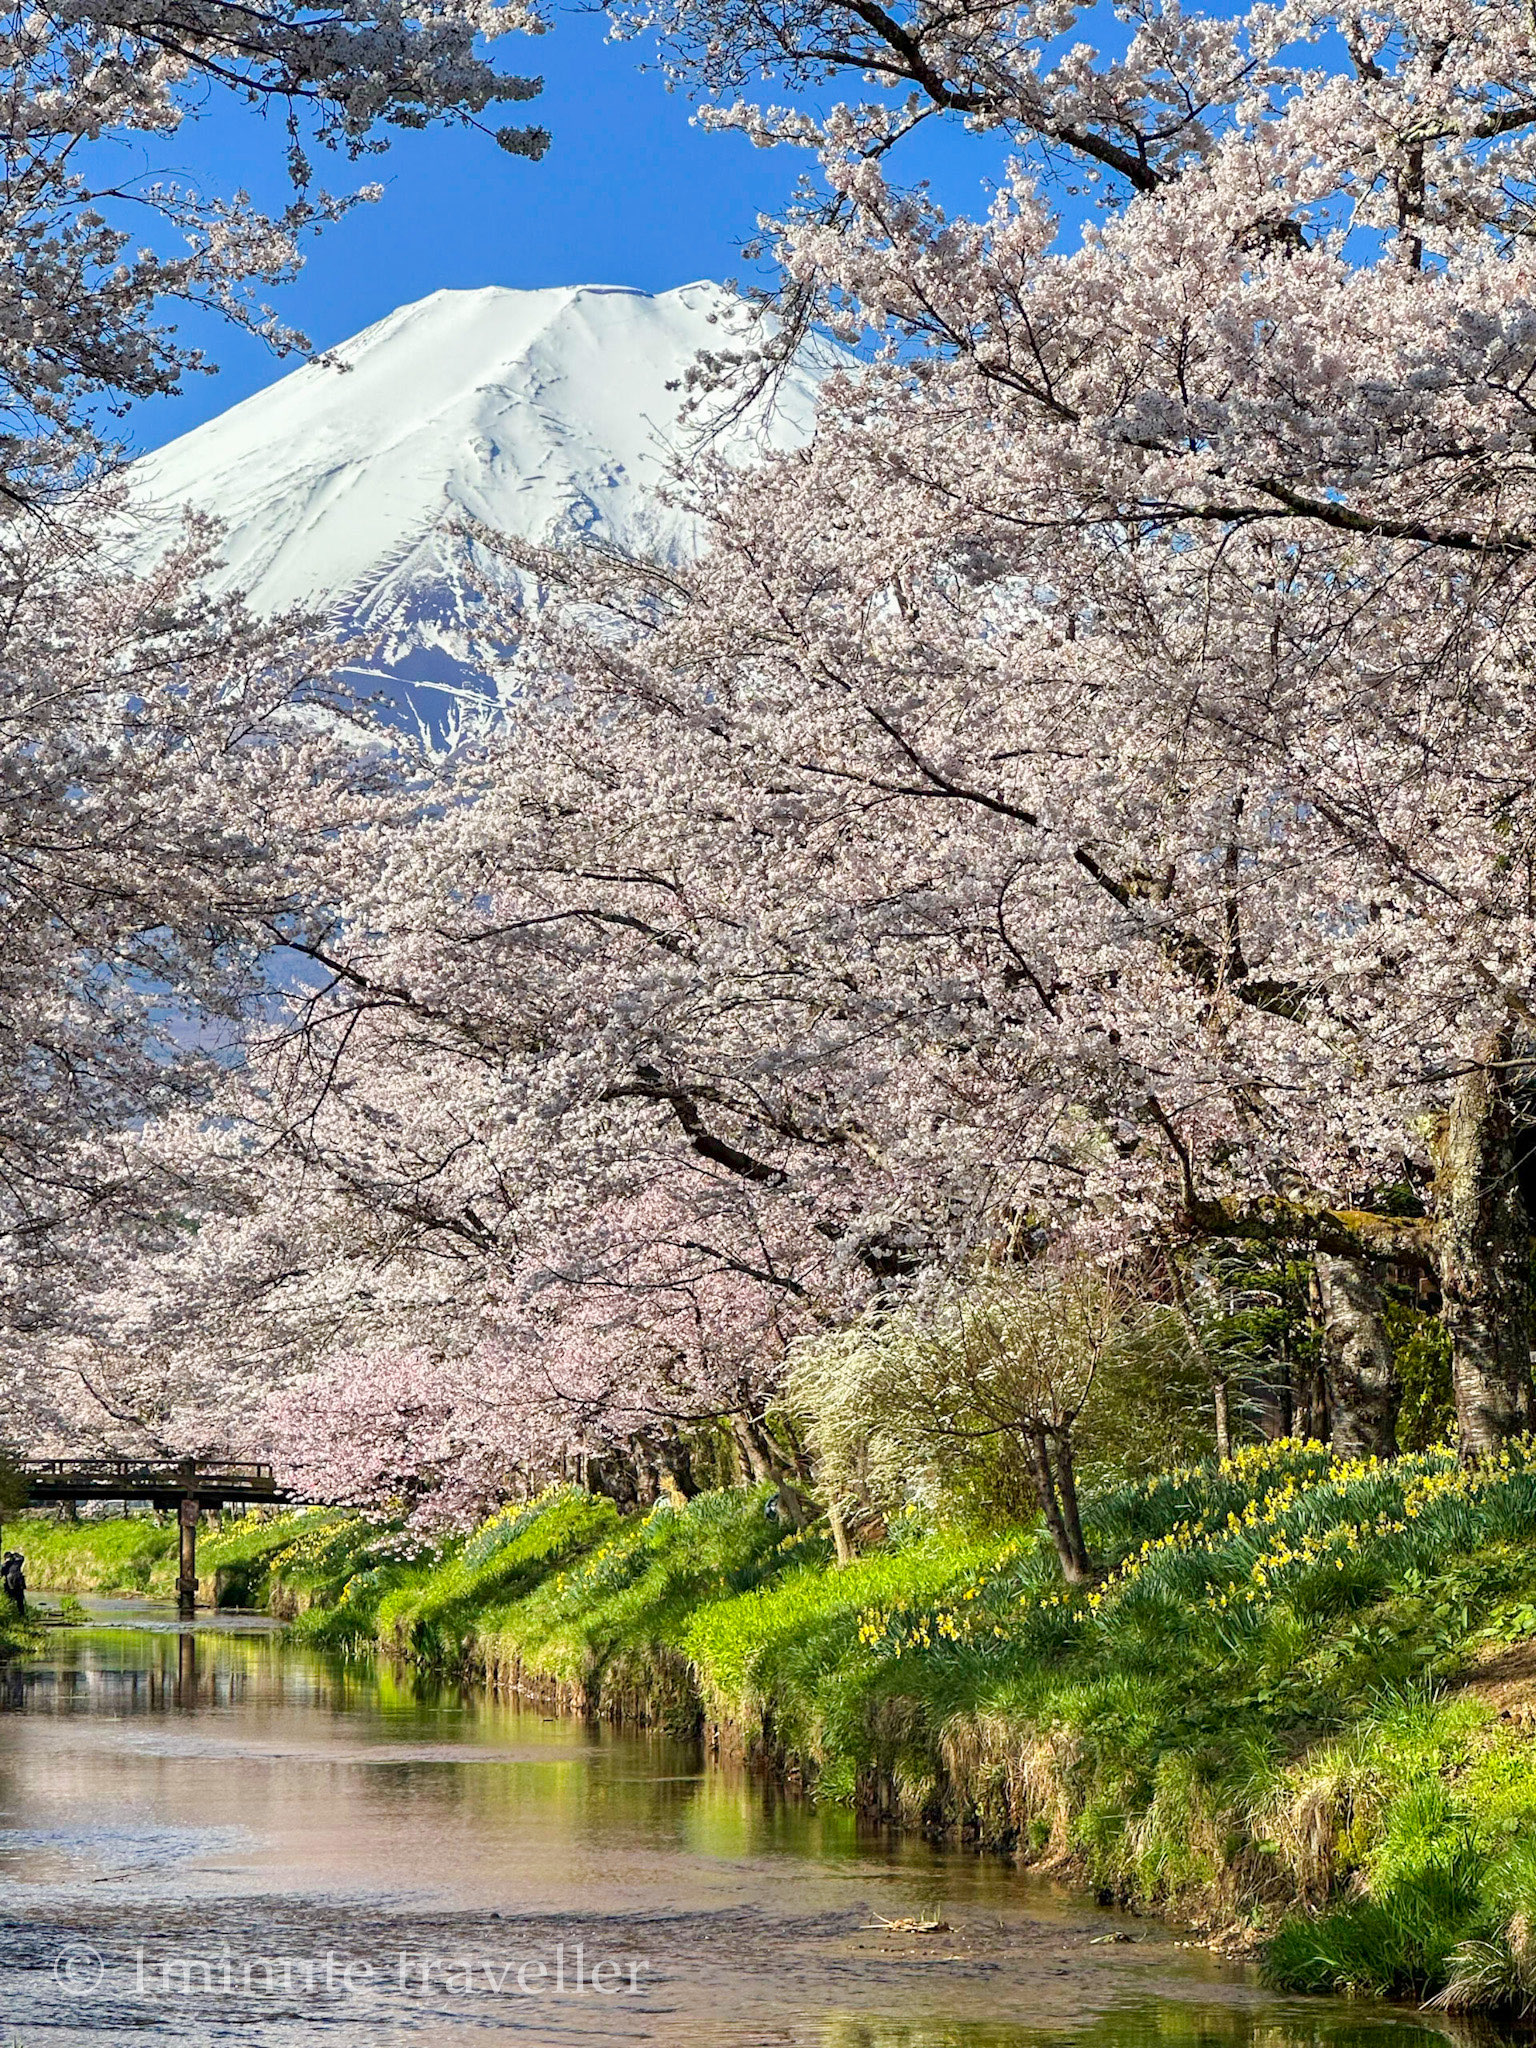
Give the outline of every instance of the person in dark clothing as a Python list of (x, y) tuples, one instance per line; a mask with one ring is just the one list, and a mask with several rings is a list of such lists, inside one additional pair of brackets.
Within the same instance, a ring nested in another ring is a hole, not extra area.
[(18, 1612), (25, 1612), (25, 1597), (26, 1591), (23, 1554), (18, 1551), (6, 1552), (0, 1566), (0, 1586)]

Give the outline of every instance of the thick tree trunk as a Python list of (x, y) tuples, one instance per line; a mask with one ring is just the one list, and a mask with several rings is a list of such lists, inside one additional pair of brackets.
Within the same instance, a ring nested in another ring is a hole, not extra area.
[(731, 1477), (726, 1483), (737, 1485), (748, 1485), (753, 1480), (750, 1466), (743, 1448), (739, 1430), (733, 1422), (724, 1437), (724, 1460), (728, 1465)]
[(750, 1464), (756, 1483), (772, 1483), (776, 1486), (779, 1512), (797, 1532), (807, 1527), (811, 1513), (803, 1496), (792, 1482), (792, 1468), (779, 1451), (767, 1429), (753, 1417), (739, 1415), (733, 1418), (733, 1431), (737, 1442)]
[(761, 1432), (750, 1417), (739, 1415), (732, 1417), (733, 1437), (753, 1482), (759, 1484), (774, 1480), (779, 1476)]
[(1212, 1357), (1206, 1345), (1197, 1319), (1190, 1305), (1183, 1279), (1176, 1260), (1170, 1259), (1168, 1269), (1176, 1309), (1192, 1351), (1209, 1379), (1213, 1400), (1216, 1456), (1222, 1460), (1229, 1459), (1232, 1453), (1228, 1376), (1220, 1361)]
[(1527, 1320), (1530, 1265), (1530, 1226), (1517, 1175), (1516, 1147), (1504, 1068), (1514, 1046), (1511, 1027), (1491, 1034), (1475, 1048), (1476, 1065), (1457, 1082), (1445, 1130), (1437, 1186), (1442, 1314), (1451, 1345), (1451, 1368), (1461, 1454), (1465, 1461), (1478, 1462), (1530, 1426), (1532, 1411), (1531, 1362)]
[(581, 1484), (586, 1491), (594, 1495), (609, 1498), (623, 1511), (652, 1503), (646, 1498), (643, 1482), (643, 1468), (637, 1460), (616, 1448), (604, 1455), (582, 1453)]
[(1257, 1383), (1252, 1390), (1257, 1396), (1259, 1428), (1266, 1441), (1273, 1442), (1289, 1439), (1293, 1435), (1294, 1417), (1293, 1384), (1290, 1361), (1283, 1344), (1268, 1381)]
[(656, 1441), (646, 1432), (639, 1432), (632, 1441), (631, 1461), (634, 1475), (634, 1494), (636, 1507), (647, 1509), (655, 1505), (663, 1493), (662, 1473), (659, 1461)]
[(1280, 1362), (1281, 1376), (1277, 1391), (1277, 1414), (1280, 1437), (1291, 1438), (1295, 1430), (1294, 1386), (1293, 1370), (1288, 1347), (1282, 1346)]
[(701, 1490), (694, 1474), (689, 1446), (675, 1436), (662, 1439), (659, 1456), (661, 1469), (670, 1488), (684, 1500), (693, 1498)]
[(805, 1498), (786, 1476), (781, 1475), (777, 1482), (777, 1500), (781, 1515), (798, 1533), (806, 1528), (811, 1517)]
[(1328, 1433), (1325, 1388), (1321, 1372), (1309, 1368), (1302, 1377), (1297, 1406), (1295, 1433), (1298, 1439), (1307, 1442), (1320, 1440)]
[(1380, 1294), (1364, 1261), (1318, 1251), (1314, 1260), (1323, 1336), (1323, 1363), (1332, 1450), (1341, 1455), (1390, 1457), (1396, 1454), (1396, 1419), (1403, 1396), (1386, 1330)]
[(1280, 1353), (1280, 1388), (1278, 1392), (1278, 1412), (1280, 1416), (1280, 1436), (1294, 1436), (1296, 1432), (1296, 1383), (1290, 1372), (1290, 1353), (1283, 1349)]
[(811, 1460), (790, 1417), (782, 1415), (777, 1419), (789, 1446), (791, 1468), (797, 1482), (808, 1485), (813, 1482), (814, 1474)]

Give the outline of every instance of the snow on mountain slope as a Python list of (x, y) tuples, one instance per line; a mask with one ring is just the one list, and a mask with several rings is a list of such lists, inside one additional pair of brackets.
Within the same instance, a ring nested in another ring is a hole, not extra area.
[[(133, 465), (134, 496), (155, 549), (187, 507), (216, 516), (226, 530), (221, 588), (241, 587), (261, 611), (296, 605), (332, 612), (375, 650), (369, 672), (421, 710), (425, 693), (483, 689), (463, 630), (475, 604), (462, 540), (451, 526), (463, 513), (518, 537), (559, 543), (583, 535), (674, 558), (692, 544), (686, 516), (656, 502), (656, 488), (688, 440), (675, 385), (699, 350), (729, 348), (742, 334), (742, 305), (720, 287), (703, 282), (654, 296), (619, 287), (442, 291), (398, 310), (363, 333)], [(802, 442), (809, 432), (820, 370), (808, 357), (784, 381), (774, 399), (714, 444), (733, 460)]]

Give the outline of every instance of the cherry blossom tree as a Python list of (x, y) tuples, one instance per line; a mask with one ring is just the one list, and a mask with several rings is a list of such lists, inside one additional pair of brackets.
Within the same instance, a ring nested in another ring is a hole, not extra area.
[[(375, 1266), (379, 1315), (418, 1354), (473, 1356), (531, 1442), (609, 1459), (627, 1445), (662, 1466), (679, 1436), (718, 1420), (731, 1427), (747, 1470), (785, 1478), (795, 1459), (764, 1425), (787, 1340), (853, 1312), (873, 1288), (976, 1236), (1009, 1180), (994, 1159), (997, 1124), (983, 1134), (944, 1097), (943, 1053), (889, 1075), (891, 1053), (806, 1016), (798, 982), (739, 1005), (728, 1041), (718, 1035), (735, 920), (753, 880), (718, 864), (719, 831), (697, 849), (709, 866), (680, 876), (681, 757), (644, 793), (644, 731), (633, 721), (623, 745), (640, 747), (620, 784), (610, 748), (558, 762), (580, 723), (567, 705), (543, 714), (530, 700), (504, 737), (431, 781), (411, 822), (326, 841), (304, 895), (337, 906), (323, 936), (287, 935), (315, 978), (265, 1044), (253, 1045), (237, 1109), (274, 1187), (258, 1209), (313, 1220), (317, 1252), (273, 1248), (274, 1271), (305, 1271), (322, 1295), (361, 1259)], [(829, 1124), (834, 1073), (869, 1096), (860, 1118)], [(675, 1041), (692, 1030), (703, 1076)], [(610, 898), (616, 862), (636, 877)], [(800, 1070), (813, 1076), (815, 1101), (794, 1084)], [(654, 875), (663, 856), (680, 886)]]
[[(693, 474), (709, 545), (691, 569), (513, 552), (553, 601), (500, 627), (523, 641), (514, 718), (376, 828), (331, 836), (296, 885), (324, 913), (290, 940), (310, 979), (256, 1060), (251, 1142), (310, 1187), (323, 1228), (392, 1272), (461, 1280), (483, 1371), (504, 1343), (512, 1414), (543, 1373), (583, 1430), (634, 1425), (675, 1370), (699, 1405), (745, 1329), (771, 1374), (781, 1330), (832, 1322), (993, 1244), (1260, 1235), (1354, 1262), (1382, 1253), (1434, 1266), (1446, 1305), (1464, 1450), (1480, 1456), (1530, 1420), (1529, 1223), (1518, 1187), (1531, 1026), (1531, 259), (1532, 29), (1512, 7), (1402, 7), (1359, 18), (1266, 7), (1236, 20), (1139, 7), (1107, 57), (1065, 40), (1072, 15), (1031, 8), (966, 15), (691, 0), (651, 14), (683, 76), (725, 96), (765, 65), (801, 97), (778, 112), (727, 104), (714, 119), (820, 152), (825, 197), (774, 227), (790, 342), (814, 319), (868, 355), (829, 387), (815, 444), (743, 476)], [(950, 112), (1019, 150), (982, 219), (957, 219), (894, 181), (903, 131)], [(816, 113), (820, 86), (869, 72), (867, 104)]]
[[(206, 360), (162, 319), (165, 305), (208, 307), (283, 349), (308, 345), (259, 304), (259, 288), (292, 274), (305, 236), (375, 189), (338, 198), (315, 187), (311, 152), (373, 153), (385, 131), (451, 119), (485, 127), (496, 108), (534, 97), (538, 83), (499, 70), (483, 43), (538, 23), (521, 6), (466, 0), (428, 7), (246, 7), (175, 0), (169, 6), (13, 11), (0, 28), (6, 114), (0, 220), (5, 318), (0, 323), (0, 657), (6, 684), (0, 730), (0, 1276), (3, 1340), (14, 1389), (39, 1428), (129, 1427), (163, 1437), (188, 1391), (162, 1385), (147, 1357), (128, 1362), (94, 1301), (138, 1316), (163, 1295), (153, 1274), (121, 1268), (128, 1246), (173, 1251), (203, 1210), (249, 1218), (227, 1184), (196, 1194), (207, 1115), (242, 1024), (271, 994), (266, 954), (308, 915), (269, 827), (280, 814), (285, 834), (339, 829), (369, 757), (316, 724), (315, 699), (339, 658), (329, 633), (298, 619), (265, 624), (198, 594), (216, 539), (196, 528), (148, 575), (125, 567), (125, 505), (102, 490), (115, 419), (135, 400), (172, 391)], [(211, 107), (275, 116), (292, 200), (279, 214), (152, 172), (145, 153)], [(539, 155), (542, 131), (498, 126), (494, 139), (514, 154)]]
[[(1521, 831), (1528, 777), (1529, 266), (1521, 231), (1531, 200), (1531, 23), (1514, 7), (1393, 6), (1360, 14), (1278, 8), (1220, 20), (1137, 6), (1107, 57), (1063, 36), (1082, 11), (795, 8), (682, 0), (630, 17), (663, 36), (677, 77), (714, 95), (714, 121), (820, 151), (826, 196), (775, 228), (791, 332), (812, 317), (887, 346), (886, 359), (812, 458), (826, 503), (797, 480), (744, 542), (764, 633), (800, 643), (802, 676), (868, 712), (865, 790), (911, 787), (950, 816), (977, 805), (1019, 852), (1054, 834), (1056, 908), (1153, 954), (1190, 1009), (1172, 1038), (1111, 1023), (1119, 1048), (1152, 1052), (1140, 1106), (1176, 1160), (1187, 1213), (1213, 1223), (1317, 1228), (1316, 1204), (1361, 1203), (1386, 1179), (1433, 1180), (1434, 1245), (1454, 1347), (1462, 1442), (1475, 1454), (1529, 1420), (1528, 1236), (1517, 1176), (1530, 964)], [(985, 221), (955, 221), (889, 179), (906, 131), (951, 114), (1020, 151)], [(1034, 615), (1033, 712), (1001, 730), (992, 714), (1019, 686), (995, 621), (955, 592), (980, 583)], [(1423, 1236), (1356, 1219), (1339, 1236), (1423, 1252)], [(737, 95), (766, 71), (799, 100), (767, 111)], [(817, 114), (816, 90), (845, 76), (865, 86), (863, 102)], [(1097, 202), (1079, 248), (1063, 247), (1059, 206)], [(968, 734), (956, 717), (959, 677), (978, 693)], [(1081, 800), (1096, 780), (1116, 785), (1115, 806)], [(1238, 1155), (1258, 1170), (1244, 1188), (1227, 1170)]]
[[(192, 1228), (198, 1126), (221, 1087), (244, 1025), (270, 1003), (272, 934), (306, 922), (282, 848), (266, 835), (275, 812), (294, 830), (296, 790), (305, 790), (313, 832), (334, 829), (349, 804), (371, 805), (372, 764), (331, 732), (333, 640), (293, 621), (255, 622), (235, 600), (211, 604), (198, 590), (211, 559), (208, 536), (193, 535), (147, 575), (123, 565), (119, 502), (111, 497), (89, 515), (78, 501), (69, 520), (17, 518), (0, 535), (0, 668), (5, 676), (0, 748), (0, 1311), (8, 1358), (27, 1375), (27, 1407), (36, 1417), (69, 1412), (55, 1397), (59, 1344), (91, 1342), (88, 1302), (110, 1281), (129, 1245), (175, 1244)], [(101, 1326), (108, 1351), (126, 1334)]]
[[(668, 1485), (691, 1491), (690, 1446), (725, 1431), (743, 1475), (781, 1483), (803, 1475), (803, 1460), (769, 1423), (788, 1342), (849, 1312), (861, 1297), (800, 1201), (765, 1199), (762, 1187), (706, 1159), (677, 1157), (634, 1109), (608, 1128), (603, 1152), (549, 1126), (499, 1131), (494, 1110), (468, 1105), (451, 1067), (435, 1072), (375, 1028), (367, 1032), (369, 1054), (308, 1113), (303, 1134), (244, 1103), (271, 1182), (248, 1227), (264, 1235), (276, 1213), (294, 1220), (283, 1245), (264, 1243), (238, 1304), (230, 1293), (235, 1267), (215, 1228), (169, 1283), (192, 1314), (199, 1353), (245, 1358), (251, 1384), (308, 1386), (275, 1410), (279, 1445), (292, 1445), (312, 1486), (358, 1499), (357, 1470), (345, 1451), (349, 1414), (371, 1412), (359, 1355), (378, 1361), (381, 1332), (412, 1357), (433, 1360), (434, 1384), (461, 1386), (464, 1399), (449, 1408), (463, 1457), (435, 1463), (427, 1509), (433, 1516), (492, 1501), (487, 1472), (518, 1488), (577, 1474), (623, 1501), (647, 1500)], [(503, 1112), (519, 1078), (505, 1075)], [(385, 1372), (409, 1387), (405, 1363)], [(299, 1199), (275, 1200), (280, 1184)]]

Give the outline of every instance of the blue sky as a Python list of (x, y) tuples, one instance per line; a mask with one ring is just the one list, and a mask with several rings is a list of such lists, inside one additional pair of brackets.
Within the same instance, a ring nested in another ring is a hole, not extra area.
[[(540, 164), (508, 156), (482, 135), (452, 128), (399, 136), (383, 158), (316, 160), (317, 180), (339, 191), (375, 179), (387, 186), (382, 201), (359, 209), (314, 242), (300, 280), (272, 295), (277, 310), (321, 347), (340, 341), (400, 305), (443, 287), (532, 287), (600, 281), (660, 291), (702, 277), (747, 276), (740, 252), (761, 211), (781, 205), (809, 163), (801, 151), (758, 151), (738, 136), (710, 136), (690, 124), (691, 106), (653, 71), (641, 72), (642, 47), (606, 42), (603, 16), (586, 10), (560, 13), (544, 37), (509, 36), (496, 46), (502, 68), (544, 75), (543, 98), (498, 118), (535, 121), (552, 130), (553, 146)], [(146, 165), (228, 190), (241, 184), (270, 206), (283, 203), (282, 128), (245, 110), (216, 103)], [(183, 396), (138, 406), (125, 424), (131, 446), (153, 447), (213, 416), (294, 366), (212, 319), (182, 325), (220, 363), (219, 375), (188, 378)], [(994, 152), (957, 132), (924, 143), (924, 170), (952, 175), (969, 205)]]

